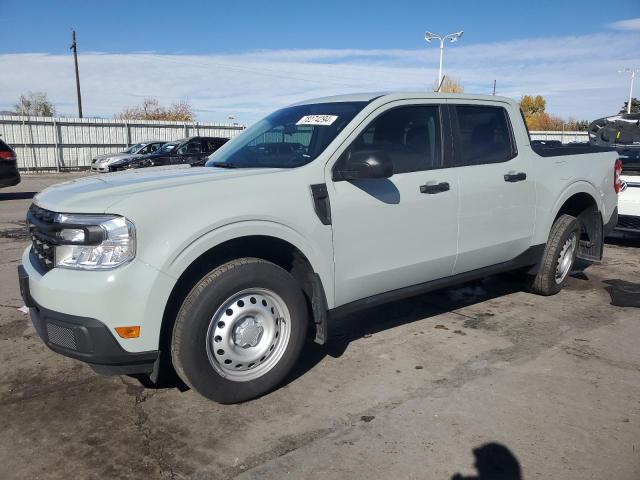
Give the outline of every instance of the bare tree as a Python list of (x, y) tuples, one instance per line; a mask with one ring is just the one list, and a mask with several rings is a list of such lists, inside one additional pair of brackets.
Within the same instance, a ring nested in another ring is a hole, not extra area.
[(126, 108), (116, 115), (116, 118), (123, 119), (154, 120), (185, 121), (195, 121), (195, 116), (192, 107), (187, 101), (176, 102), (167, 107), (161, 105), (157, 99), (153, 98), (145, 98), (141, 105), (132, 107)]
[[(448, 76), (443, 76), (442, 84), (439, 91), (442, 93), (463, 93), (464, 89), (462, 85), (455, 78)], [(437, 93), (439, 85), (436, 82), (433, 89)]]
[(33, 92), (29, 91), (28, 93), (20, 95), (19, 101), (14, 105), (15, 115), (36, 116), (42, 116), (51, 117), (55, 115), (55, 108), (52, 102), (48, 98), (46, 92)]

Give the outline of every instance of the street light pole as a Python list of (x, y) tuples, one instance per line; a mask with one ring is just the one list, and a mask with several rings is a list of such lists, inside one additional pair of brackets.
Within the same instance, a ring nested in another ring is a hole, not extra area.
[(443, 59), (444, 45), (446, 40), (448, 40), (452, 43), (456, 42), (463, 34), (465, 32), (461, 31), (443, 36), (438, 35), (428, 31), (425, 34), (425, 39), (428, 44), (435, 39), (439, 40), (440, 46), (439, 68), (438, 79), (438, 89), (439, 91), (443, 78), (442, 68), (443, 66)]
[(80, 86), (79, 71), (78, 67), (77, 52), (76, 35), (75, 30), (72, 30), (72, 43), (70, 47), (74, 54), (75, 72), (76, 80), (77, 96), (78, 110), (79, 118), (83, 118), (82, 111), (81, 93)]
[(631, 80), (630, 81), (630, 88), (629, 99), (627, 105), (627, 114), (631, 114), (631, 106), (633, 94), (633, 91), (634, 81), (636, 73), (640, 72), (640, 69), (636, 68), (633, 69), (629, 68), (625, 68), (624, 70), (620, 70), (619, 73), (630, 73)]

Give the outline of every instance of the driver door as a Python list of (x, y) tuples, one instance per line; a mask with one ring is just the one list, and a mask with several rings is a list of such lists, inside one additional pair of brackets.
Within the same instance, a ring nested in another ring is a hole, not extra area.
[(352, 136), (349, 145), (334, 165), (333, 170), (342, 168), (351, 153), (357, 151), (382, 151), (392, 160), (394, 174), (389, 178), (383, 178), (328, 182), (332, 216), (334, 249), (336, 306), (378, 294), (452, 275), (457, 252), (457, 238), (458, 178), (452, 170), (443, 168), (444, 145), (448, 132), (443, 131), (442, 108), (438, 103), (425, 102), (397, 102), (372, 115)]

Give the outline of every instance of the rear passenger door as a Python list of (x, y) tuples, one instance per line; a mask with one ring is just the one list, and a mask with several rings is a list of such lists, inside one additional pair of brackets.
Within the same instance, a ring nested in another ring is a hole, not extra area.
[(332, 170), (341, 168), (341, 162), (347, 162), (349, 155), (359, 151), (376, 151), (385, 153), (393, 163), (393, 175), (389, 178), (376, 178), (346, 181), (333, 179), (329, 171), (327, 182), (330, 197), (334, 244), (336, 306), (374, 295), (448, 276), (452, 274), (457, 248), (457, 178), (454, 169), (442, 169), (447, 131), (442, 128), (441, 105), (425, 102), (421, 104), (399, 102), (374, 114), (352, 133)]
[(451, 117), (454, 151), (454, 168), (458, 173), (460, 193), (458, 256), (453, 273), (461, 273), (511, 260), (527, 250), (531, 244), (535, 215), (535, 192), (529, 165), (530, 159), (518, 152), (511, 124), (507, 110), (499, 106), (491, 106), (456, 101), (455, 105), (449, 105)]

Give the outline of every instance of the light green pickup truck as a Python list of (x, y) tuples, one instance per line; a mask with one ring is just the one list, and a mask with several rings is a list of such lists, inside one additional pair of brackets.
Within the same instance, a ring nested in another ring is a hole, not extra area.
[(36, 196), (27, 216), (32, 238), (19, 270), (22, 293), (39, 336), (55, 352), (87, 362), (99, 373), (147, 375), (154, 382), (169, 370), (207, 398), (224, 403), (240, 402), (263, 394), (280, 385), (298, 360), (307, 337), (325, 343), (329, 317), (513, 269), (529, 276), (532, 291), (546, 296), (559, 292), (577, 255), (595, 262), (601, 258), (604, 234), (616, 224), (620, 166), (615, 153), (586, 146), (546, 147), (532, 144), (516, 102), (501, 97), (429, 93), (351, 95), (312, 100), (284, 108), (259, 121), (213, 154), (204, 168), (152, 168), (90, 177), (50, 187)]

